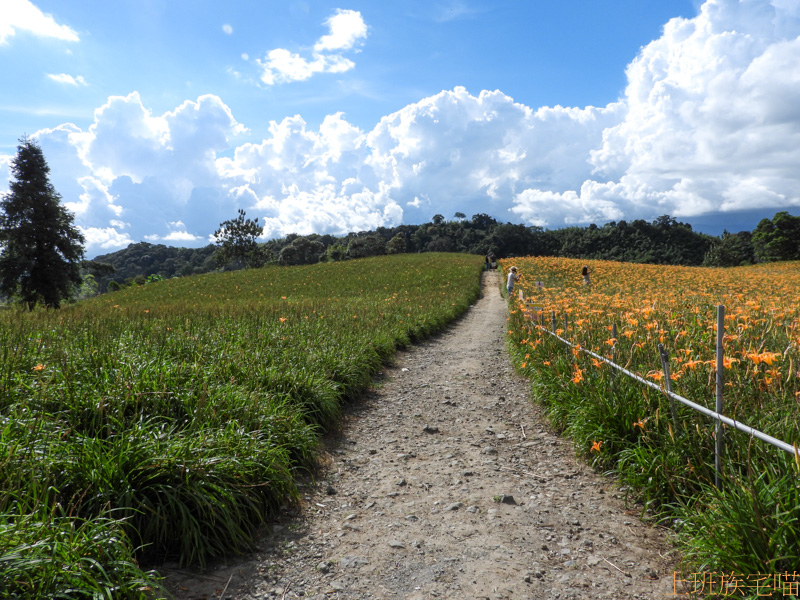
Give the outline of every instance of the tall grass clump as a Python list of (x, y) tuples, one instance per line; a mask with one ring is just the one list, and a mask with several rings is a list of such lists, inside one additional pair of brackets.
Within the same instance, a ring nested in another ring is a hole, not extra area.
[(684, 514), (677, 533), (683, 544), (685, 561), (693, 569), (703, 572), (730, 572), (733, 565), (737, 571), (750, 574), (795, 573), (800, 562), (800, 485), (799, 472), (793, 458), (777, 454), (772, 462), (763, 462), (759, 471), (750, 469), (743, 473), (736, 473), (726, 470), (720, 487), (706, 486), (702, 497), (703, 506), (693, 505)]
[[(470, 307), (480, 292), (481, 260), (471, 255), (397, 255), (304, 267), (274, 267), (169, 280), (115, 292), (54, 311), (2, 311), (0, 319), (0, 581), (13, 597), (48, 598), (54, 597), (141, 598), (157, 589), (158, 577), (140, 568), (169, 559), (200, 566), (227, 554), (249, 551), (261, 524), (297, 498), (297, 477), (312, 470), (321, 433), (336, 427), (344, 403), (361, 393), (396, 349), (438, 331)], [(51, 567), (50, 573), (34, 583), (30, 575), (48, 557), (70, 568)], [(89, 538), (99, 541), (96, 548), (87, 551)]]
[(89, 520), (77, 519), (71, 515), (40, 512), (11, 517), (7, 514), (0, 515), (0, 598), (15, 599), (25, 598), (115, 600), (120, 599), (145, 600), (164, 596), (165, 591), (160, 585), (158, 576), (152, 572), (145, 572), (138, 566), (120, 521), (115, 518), (99, 516)]
[[(576, 448), (599, 468), (617, 473), (634, 500), (677, 532), (688, 568), (749, 573), (794, 569), (800, 564), (800, 537), (798, 533), (798, 466), (796, 458), (725, 426), (720, 488), (716, 488), (714, 421), (680, 403), (670, 404), (665, 394), (618, 373), (584, 349), (613, 361), (664, 389), (666, 383), (657, 346), (667, 351), (673, 392), (714, 410), (716, 371), (716, 305), (725, 305), (724, 358), (724, 414), (788, 443), (800, 443), (800, 263), (786, 263), (729, 269), (690, 268), (591, 261), (592, 285), (583, 286), (580, 273), (585, 261), (528, 257), (514, 260), (523, 277), (521, 285), (528, 302), (512, 299), (509, 344), (516, 364), (532, 381), (554, 424), (574, 439)], [(569, 347), (536, 325), (552, 330), (552, 312), (556, 312), (556, 333), (576, 346)], [(617, 338), (611, 338), (616, 324)]]

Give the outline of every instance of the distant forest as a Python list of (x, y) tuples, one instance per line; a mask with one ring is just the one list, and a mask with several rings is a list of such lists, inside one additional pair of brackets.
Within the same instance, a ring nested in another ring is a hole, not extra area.
[[(460, 252), (481, 255), (493, 254), (498, 258), (539, 255), (673, 265), (729, 267), (781, 260), (800, 260), (800, 218), (781, 211), (771, 219), (763, 219), (754, 230), (713, 236), (693, 231), (692, 226), (664, 215), (651, 222), (642, 220), (609, 222), (601, 226), (575, 227), (547, 230), (540, 227), (499, 222), (486, 214), (477, 214), (468, 219), (463, 213), (456, 213), (451, 221), (438, 214), (428, 223), (357, 232), (342, 236), (312, 234), (305, 236), (291, 234), (283, 238), (271, 240), (261, 245), (265, 264), (294, 265), (311, 264), (323, 261), (339, 261), (385, 254), (431, 252)], [(237, 268), (236, 263), (220, 264), (218, 246), (213, 244), (200, 248), (179, 248), (140, 242), (116, 252), (96, 257), (91, 263), (99, 292), (155, 280)]]

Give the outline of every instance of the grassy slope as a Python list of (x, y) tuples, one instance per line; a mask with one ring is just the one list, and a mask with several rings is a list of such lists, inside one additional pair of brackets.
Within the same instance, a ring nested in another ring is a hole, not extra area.
[(400, 347), (437, 331), (466, 310), (479, 294), (482, 259), (470, 255), (403, 255), (305, 267), (260, 269), (171, 280), (109, 294), (58, 311), (6, 312), (0, 315), (0, 491), (0, 596), (55, 597), (74, 586), (77, 596), (143, 597), (156, 580), (138, 569), (136, 559), (152, 562), (177, 555), (183, 563), (201, 564), (225, 553), (248, 550), (258, 524), (296, 495), (295, 477), (312, 464), (320, 432), (335, 425), (343, 402), (365, 389), (375, 371)]

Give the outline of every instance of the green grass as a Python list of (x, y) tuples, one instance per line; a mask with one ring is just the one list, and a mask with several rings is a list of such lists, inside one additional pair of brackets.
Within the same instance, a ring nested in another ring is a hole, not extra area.
[(130, 543), (119, 519), (100, 515), (88, 521), (64, 514), (56, 507), (50, 512), (43, 512), (47, 505), (42, 503), (39, 512), (12, 516), (8, 514), (0, 514), (0, 598), (56, 598), (60, 599), (83, 598), (103, 599), (134, 598), (143, 600), (157, 595), (163, 598), (165, 591), (159, 586), (156, 574), (143, 572), (132, 555)]
[[(138, 565), (155, 565), (168, 558), (202, 566), (219, 557), (249, 550), (260, 524), (297, 498), (296, 478), (312, 469), (321, 433), (336, 426), (345, 402), (358, 396), (397, 349), (440, 330), (469, 307), (480, 293), (481, 259), (473, 256), (424, 254), (396, 256), (302, 267), (275, 267), (170, 280), (122, 290), (55, 311), (0, 312), (0, 552), (0, 597), (143, 598), (158, 586), (158, 576)], [(39, 580), (30, 575), (49, 560), (49, 572)], [(92, 538), (102, 542), (96, 549), (87, 549)]]

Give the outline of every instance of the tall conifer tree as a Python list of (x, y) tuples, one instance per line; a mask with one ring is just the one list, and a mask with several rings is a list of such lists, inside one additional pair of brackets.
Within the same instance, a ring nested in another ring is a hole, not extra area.
[(74, 225), (74, 216), (60, 204), (61, 198), (49, 181), (49, 169), (42, 150), (36, 142), (26, 137), (21, 139), (17, 154), (11, 162), (11, 172), (14, 178), (10, 183), (10, 191), (0, 199), (0, 294), (23, 301), (31, 309), (38, 303), (57, 309), (81, 281), (80, 264), (84, 254), (84, 237)]
[(252, 219), (246, 218), (246, 212), (238, 208), (238, 218), (224, 221), (214, 233), (215, 242), (218, 246), (216, 257), (218, 264), (225, 265), (234, 262), (241, 266), (252, 267), (262, 267), (266, 259), (263, 247), (258, 244), (257, 239), (263, 232), (263, 227), (258, 224), (258, 218)]

